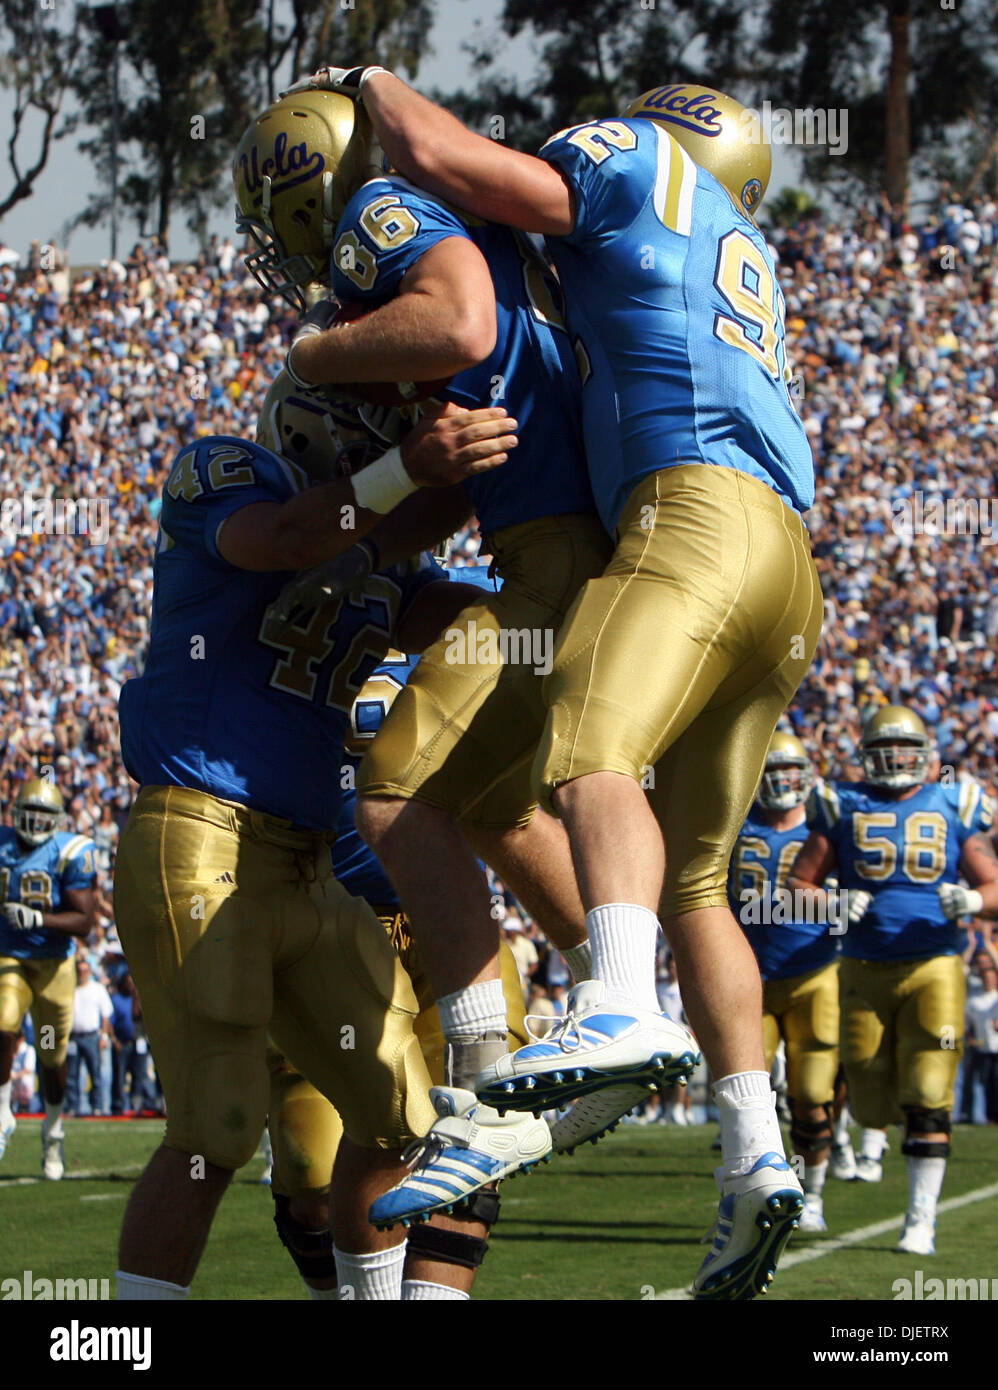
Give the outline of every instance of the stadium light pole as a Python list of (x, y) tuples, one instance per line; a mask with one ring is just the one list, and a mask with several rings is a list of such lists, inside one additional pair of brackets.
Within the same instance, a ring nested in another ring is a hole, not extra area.
[(128, 23), (119, 16), (116, 4), (95, 6), (93, 10), (94, 22), (103, 39), (112, 44), (112, 129), (111, 166), (111, 236), (110, 259), (115, 260), (117, 256), (117, 235), (118, 227), (117, 204), (119, 121), (119, 50), (121, 40), (128, 36)]

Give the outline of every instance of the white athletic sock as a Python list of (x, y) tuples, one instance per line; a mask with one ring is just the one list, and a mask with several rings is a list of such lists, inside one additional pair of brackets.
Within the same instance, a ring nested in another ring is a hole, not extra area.
[(909, 1180), (909, 1213), (934, 1218), (944, 1178), (947, 1160), (941, 1157), (923, 1157), (906, 1155)]
[(880, 1162), (887, 1145), (887, 1136), (885, 1132), (879, 1129), (871, 1128), (863, 1128), (861, 1133), (860, 1156)]
[(837, 1147), (844, 1147), (850, 1143), (849, 1125), (851, 1117), (848, 1105), (844, 1105), (835, 1123), (833, 1141)]
[(187, 1299), (191, 1286), (180, 1286), (176, 1284), (118, 1270), (116, 1274), (118, 1301), (177, 1301)]
[(748, 1171), (763, 1154), (771, 1151), (785, 1157), (783, 1141), (776, 1109), (776, 1097), (771, 1087), (768, 1073), (752, 1071), (730, 1075), (714, 1083), (713, 1096), (718, 1109), (721, 1129), (722, 1161), (726, 1176), (739, 1176)]
[(333, 1245), (341, 1301), (401, 1300), (402, 1275), (406, 1252), (406, 1242), (402, 1241), (399, 1245), (381, 1251), (358, 1253), (343, 1252)]
[(310, 1299), (314, 1301), (337, 1301), (339, 1298), (339, 1289), (335, 1286), (331, 1288), (322, 1290), (314, 1288), (303, 1279), (303, 1283), (308, 1293)]
[(45, 1117), (42, 1128), (44, 1140), (64, 1137), (64, 1133), (62, 1121), (62, 1102), (54, 1103), (45, 1101)]
[(508, 1030), (507, 1007), (501, 978), (472, 985), (436, 1000), (444, 1039), (450, 1042), (470, 1041), (487, 1032), (505, 1034)]
[(402, 1301), (425, 1300), (470, 1301), (470, 1294), (450, 1287), (428, 1282), (408, 1279), (403, 1282), (402, 1289)]
[(608, 1001), (656, 1013), (659, 1009), (655, 983), (655, 957), (659, 924), (656, 914), (640, 906), (623, 903), (611, 903), (592, 909), (586, 916), (587, 931), (592, 953), (592, 978), (605, 983)]
[(574, 983), (578, 984), (593, 978), (593, 956), (591, 943), (586, 940), (576, 946), (562, 949), (561, 952), (572, 974)]
[(826, 1179), (828, 1167), (828, 1159), (818, 1164), (812, 1165), (805, 1164), (803, 1181), (803, 1185), (805, 1193), (817, 1196), (821, 1195)]
[(12, 1115), (11, 1099), (12, 1089), (12, 1080), (0, 1085), (0, 1117), (5, 1119)]

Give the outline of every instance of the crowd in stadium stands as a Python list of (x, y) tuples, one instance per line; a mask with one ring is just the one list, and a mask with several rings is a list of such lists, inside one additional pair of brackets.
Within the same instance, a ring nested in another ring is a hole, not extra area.
[[(21, 781), (48, 768), (63, 792), (73, 828), (91, 834), (101, 851), (98, 924), (84, 950), (96, 978), (115, 986), (128, 974), (114, 928), (110, 884), (115, 847), (134, 792), (118, 754), (116, 703), (121, 683), (141, 669), (148, 630), (154, 540), (163, 478), (175, 450), (193, 437), (211, 434), (252, 435), (265, 390), (281, 366), (294, 314), (281, 300), (268, 307), (231, 241), (214, 239), (194, 264), (173, 264), (155, 242), (89, 273), (72, 273), (53, 249), (34, 245), (24, 260), (0, 244), (0, 759), (0, 805), (8, 808)], [(825, 777), (859, 776), (853, 753), (865, 710), (885, 702), (911, 704), (933, 729), (945, 778), (970, 774), (998, 793), (998, 503), (997, 498), (998, 209), (992, 200), (964, 205), (944, 199), (917, 229), (881, 210), (841, 220), (815, 212), (771, 236), (787, 307), (788, 349), (818, 470), (818, 500), (808, 519), (824, 589), (827, 616), (819, 652), (788, 717)], [(505, 925), (536, 1013), (559, 1012), (569, 979), (563, 963), (511, 900)], [(45, 499), (89, 499), (90, 535), (31, 534), (29, 509)], [(479, 537), (469, 530), (453, 544), (454, 563), (474, 561)]]

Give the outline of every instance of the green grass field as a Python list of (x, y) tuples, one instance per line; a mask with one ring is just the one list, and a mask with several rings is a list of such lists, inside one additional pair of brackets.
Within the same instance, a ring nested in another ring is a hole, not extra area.
[[(502, 1216), (474, 1296), (484, 1300), (639, 1300), (686, 1286), (705, 1252), (697, 1242), (713, 1221), (716, 1203), (710, 1142), (715, 1129), (625, 1126), (601, 1143), (504, 1184)], [(891, 1300), (893, 1281), (922, 1268), (926, 1277), (998, 1278), (998, 1129), (962, 1127), (955, 1132), (954, 1152), (943, 1193), (944, 1202), (992, 1186), (995, 1192), (940, 1215), (936, 1258), (903, 1256), (893, 1252), (907, 1197), (906, 1167), (899, 1153), (899, 1131), (892, 1130), (883, 1183), (877, 1186), (828, 1180), (826, 1195), (827, 1236), (795, 1236), (786, 1255), (814, 1252), (855, 1230), (897, 1217), (899, 1226), (814, 1259), (790, 1259), (773, 1286), (770, 1300)], [(113, 1278), (118, 1229), (131, 1186), (160, 1137), (162, 1124), (152, 1121), (67, 1121), (67, 1178), (58, 1185), (39, 1181), (39, 1122), (22, 1121), (0, 1166), (0, 1280), (30, 1269), (36, 1278)], [(273, 1229), (270, 1190), (259, 1184), (261, 1158), (238, 1175), (220, 1210), (192, 1292), (199, 1299), (305, 1299), (303, 1288)]]

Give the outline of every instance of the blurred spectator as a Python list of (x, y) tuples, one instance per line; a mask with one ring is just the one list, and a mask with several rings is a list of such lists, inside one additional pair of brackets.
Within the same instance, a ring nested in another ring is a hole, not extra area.
[(77, 985), (74, 996), (74, 1013), (69, 1052), (66, 1100), (66, 1113), (81, 1114), (82, 1087), (80, 1071), (85, 1065), (90, 1081), (90, 1114), (108, 1114), (109, 1102), (106, 1096), (101, 1056), (111, 1037), (112, 1004), (106, 988), (94, 979), (89, 961), (84, 956), (78, 956), (76, 962)]

